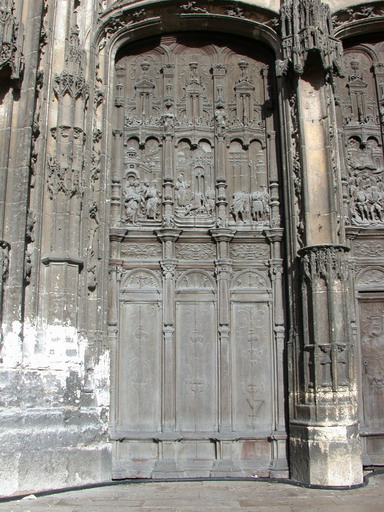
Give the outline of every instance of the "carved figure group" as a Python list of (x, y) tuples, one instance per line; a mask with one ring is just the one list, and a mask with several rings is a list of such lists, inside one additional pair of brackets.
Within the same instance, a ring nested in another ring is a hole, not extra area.
[(269, 213), (270, 209), (269, 204), (269, 194), (265, 191), (258, 191), (248, 194), (243, 191), (236, 191), (232, 197), (232, 204), (230, 210), (231, 213), (235, 222), (241, 222), (245, 223), (249, 220), (252, 220), (256, 222), (262, 222), (268, 220)]
[(158, 220), (159, 210), (161, 203), (161, 195), (154, 185), (151, 186), (148, 180), (146, 180), (141, 184), (139, 180), (135, 179), (128, 182), (128, 183), (124, 191), (124, 205), (125, 215), (123, 219), (124, 222), (132, 224), (136, 224), (139, 216), (148, 219)]
[(352, 184), (350, 188), (352, 201), (351, 206), (351, 213), (353, 224), (361, 224), (384, 222), (384, 191), (375, 185), (363, 189), (359, 188)]
[(187, 216), (192, 213), (211, 216), (213, 214), (215, 207), (215, 192), (212, 188), (208, 188), (205, 194), (200, 192), (191, 190), (191, 183), (185, 180), (183, 174), (179, 173), (175, 184), (176, 198), (176, 203), (179, 208), (183, 210), (184, 215)]

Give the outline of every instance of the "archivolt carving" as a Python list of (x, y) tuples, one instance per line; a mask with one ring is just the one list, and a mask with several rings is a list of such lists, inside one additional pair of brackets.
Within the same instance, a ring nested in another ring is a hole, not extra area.
[(332, 18), (334, 26), (338, 28), (339, 27), (350, 23), (357, 22), (364, 20), (369, 20), (377, 18), (384, 17), (384, 6), (382, 2), (376, 2), (372, 5), (359, 5), (343, 9), (333, 14)]

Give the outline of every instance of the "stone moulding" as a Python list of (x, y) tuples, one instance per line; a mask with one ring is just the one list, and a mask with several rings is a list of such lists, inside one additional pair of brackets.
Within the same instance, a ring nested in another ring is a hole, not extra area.
[(83, 260), (75, 256), (59, 254), (55, 255), (56, 254), (52, 254), (46, 256), (42, 258), (42, 263), (45, 265), (49, 265), (52, 263), (64, 263), (66, 264), (78, 266), (80, 270), (83, 268), (84, 264)]
[(345, 8), (337, 11), (332, 14), (332, 20), (336, 37), (345, 37), (350, 35), (354, 35), (365, 29), (369, 26), (375, 29), (382, 30), (384, 18), (384, 2), (381, 1), (370, 4), (364, 4)]
[[(95, 33), (94, 48), (100, 52), (110, 43), (124, 35), (129, 30), (137, 30), (149, 27), (154, 24), (158, 25), (157, 31), (165, 32), (171, 29), (167, 25), (179, 25), (180, 29), (195, 30), (201, 30), (202, 26), (208, 31), (211, 20), (219, 20), (226, 25), (224, 32), (234, 26), (234, 22), (242, 25), (249, 24), (258, 26), (258, 38), (265, 39), (274, 49), (278, 55), (280, 48), (280, 39), (275, 29), (279, 23), (274, 11), (254, 5), (248, 5), (240, 8), (226, 2), (215, 2), (213, 6), (211, 2), (184, 2), (180, 1), (177, 8), (174, 1), (164, 1), (155, 3), (151, 2), (141, 2), (140, 4), (112, 7), (103, 12), (98, 18), (99, 26)], [(255, 36), (253, 28), (250, 34)], [(173, 7), (171, 15), (169, 7)]]

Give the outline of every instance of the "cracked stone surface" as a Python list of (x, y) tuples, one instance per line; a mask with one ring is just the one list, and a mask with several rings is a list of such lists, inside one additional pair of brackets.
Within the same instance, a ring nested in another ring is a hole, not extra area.
[(382, 512), (384, 497), (384, 475), (375, 475), (370, 478), (367, 486), (350, 490), (308, 489), (286, 484), (245, 481), (188, 482), (154, 483), (155, 482), (126, 484), (62, 493), (44, 497), (36, 497), (32, 495), (18, 501), (0, 504), (0, 511), (15, 512), (104, 512), (137, 511), (164, 512), (231, 511), (292, 512), (362, 512), (368, 510), (372, 512)]

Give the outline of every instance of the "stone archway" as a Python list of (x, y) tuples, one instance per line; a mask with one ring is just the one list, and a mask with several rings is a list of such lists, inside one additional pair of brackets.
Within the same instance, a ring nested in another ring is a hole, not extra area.
[(240, 41), (230, 46), (224, 36), (174, 35), (147, 40), (124, 47), (116, 57), (113, 105), (112, 194), (110, 232), (112, 289), (116, 299), (112, 316), (117, 319), (114, 399), (110, 432), (114, 443), (114, 477), (191, 477), (269, 475), (271, 471), (286, 472), (283, 367), (282, 261), (280, 257), (281, 230), (275, 138), (276, 116), (273, 105), (274, 56), (265, 46)]

